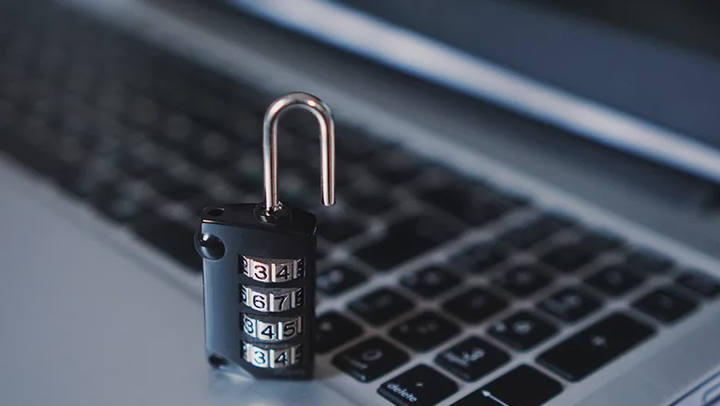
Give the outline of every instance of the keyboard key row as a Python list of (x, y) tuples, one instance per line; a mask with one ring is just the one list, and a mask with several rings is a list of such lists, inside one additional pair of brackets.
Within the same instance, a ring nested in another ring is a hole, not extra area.
[[(623, 313), (613, 313), (541, 353), (536, 361), (569, 381), (579, 381), (654, 335), (656, 329)], [(520, 365), (455, 404), (492, 404), (498, 400), (512, 404), (542, 404), (562, 391), (562, 384), (527, 365)], [(470, 336), (437, 354), (434, 360), (437, 365), (459, 379), (470, 382), (478, 380), (507, 363), (511, 357), (505, 351), (479, 337)], [(434, 404), (450, 396), (457, 391), (457, 385), (450, 379), (426, 365), (418, 365), (381, 385), (377, 393), (396, 404)], [(343, 351), (333, 358), (333, 364), (362, 382), (369, 382), (399, 367), (410, 359), (405, 351), (378, 337), (373, 337)], [(461, 328), (451, 321), (432, 311), (424, 311), (399, 323), (389, 330), (389, 336), (413, 351), (422, 352), (436, 348), (458, 334)], [(521, 310), (490, 325), (487, 329), (488, 336), (518, 351), (528, 350), (546, 341), (559, 331), (555, 325), (532, 311)], [(662, 322), (673, 322), (693, 311), (697, 304), (676, 288), (666, 286), (654, 290), (636, 301), (633, 307)], [(562, 321), (573, 322), (595, 311), (601, 306), (601, 302), (578, 287), (566, 287), (537, 304), (540, 309)], [(337, 325), (322, 332), (332, 332), (332, 346), (338, 346), (360, 335), (362, 328), (332, 312), (318, 320), (320, 331), (327, 322)], [(500, 299), (479, 288), (473, 288), (467, 293), (473, 293), (474, 301), (481, 307), (491, 303), (495, 313), (505, 307)], [(381, 301), (391, 302), (397, 299), (388, 288), (377, 292), (374, 296), (393, 298)], [(524, 391), (514, 391), (507, 389), (513, 386)], [(327, 347), (323, 344), (318, 346), (325, 352)]]

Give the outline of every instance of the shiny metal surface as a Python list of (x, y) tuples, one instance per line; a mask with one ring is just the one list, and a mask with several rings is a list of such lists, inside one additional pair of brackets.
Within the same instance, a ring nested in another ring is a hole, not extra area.
[(302, 287), (282, 289), (273, 289), (263, 288), (241, 285), (241, 300), (245, 305), (254, 310), (262, 312), (271, 313), (283, 312), (295, 308), (302, 306), (304, 301), (304, 292)]
[(298, 107), (310, 111), (318, 121), (320, 129), (322, 201), (326, 207), (335, 203), (335, 135), (333, 118), (329, 107), (316, 97), (307, 93), (299, 92), (294, 92), (281, 97), (272, 103), (268, 109), (264, 118), (263, 129), (263, 155), (265, 204), (267, 213), (271, 214), (283, 208), (278, 196), (277, 185), (278, 170), (277, 157), (277, 126), (283, 112)]
[(290, 317), (275, 321), (265, 321), (244, 313), (243, 318), (243, 328), (246, 334), (251, 337), (260, 341), (276, 342), (289, 340), (303, 332), (302, 321), (302, 316)]
[(301, 362), (302, 358), (302, 345), (297, 345), (282, 349), (268, 348), (249, 343), (243, 343), (243, 348), (244, 358), (253, 365), (260, 368), (283, 368)]
[(271, 282), (275, 283), (279, 282), (281, 283), (303, 277), (302, 260), (294, 259), (272, 259), (258, 258), (246, 256), (242, 256), (243, 266), (243, 273), (250, 278), (257, 281), (265, 283)]

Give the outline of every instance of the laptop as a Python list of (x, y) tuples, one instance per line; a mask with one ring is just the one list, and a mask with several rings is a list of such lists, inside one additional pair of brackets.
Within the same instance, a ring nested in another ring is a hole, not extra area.
[[(76, 0), (62, 2), (6, 0), (0, 4), (0, 207), (2, 211), (0, 293), (0, 402), (4, 405), (358, 405), (603, 406), (712, 405), (720, 400), (720, 215), (720, 142), (716, 106), (720, 105), (716, 8), (656, 1), (651, 7), (618, 2), (520, 1), (248, 1)], [(262, 199), (261, 124), (265, 109), (278, 95), (299, 90), (317, 95), (333, 109), (337, 128), (337, 205), (320, 206), (317, 127), (311, 114), (290, 113), (280, 121), (280, 201), (318, 215), (317, 348), (315, 379), (301, 382), (262, 381), (212, 368), (204, 351), (201, 259), (192, 247), (201, 208), (220, 202), (258, 202)]]

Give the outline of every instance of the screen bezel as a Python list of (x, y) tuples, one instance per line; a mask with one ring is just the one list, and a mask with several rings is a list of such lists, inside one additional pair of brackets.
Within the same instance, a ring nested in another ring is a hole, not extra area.
[[(373, 16), (333, 2), (305, 0), (231, 0), (232, 4), (245, 12), (343, 49), (462, 93), (498, 104), (503, 107), (551, 124), (596, 141), (670, 166), (715, 182), (720, 182), (720, 139), (715, 143), (693, 134), (692, 130), (678, 131), (651, 114), (637, 115), (605, 101), (582, 96), (570, 89), (539, 80), (406, 29), (388, 23)], [(714, 61), (693, 57), (655, 45), (643, 47), (643, 42), (634, 41), (644, 53), (660, 54), (664, 57), (691, 58), (681, 61), (702, 72), (713, 71)], [(711, 83), (720, 83), (720, 68)], [(609, 36), (608, 40), (617, 42), (617, 36)], [(716, 105), (720, 105), (720, 92), (718, 92)], [(577, 22), (571, 22), (572, 27), (577, 28)]]

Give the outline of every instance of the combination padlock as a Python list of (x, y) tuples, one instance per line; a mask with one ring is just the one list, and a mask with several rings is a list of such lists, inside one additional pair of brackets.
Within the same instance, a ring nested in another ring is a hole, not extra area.
[(306, 93), (291, 93), (273, 102), (265, 115), (263, 129), (263, 162), (265, 202), (258, 204), (236, 204), (204, 208), (200, 228), (195, 241), (197, 250), (203, 258), (203, 273), (206, 353), (209, 361), (214, 367), (237, 371), (244, 370), (258, 378), (295, 380), (312, 378), (314, 363), (314, 344), (316, 256), (316, 218), (312, 213), (283, 207), (278, 199), (277, 184), (277, 125), (282, 113), (294, 107), (301, 107), (313, 113), (320, 123), (322, 201), (325, 206), (334, 205), (335, 169), (334, 123), (329, 108), (318, 98)]

